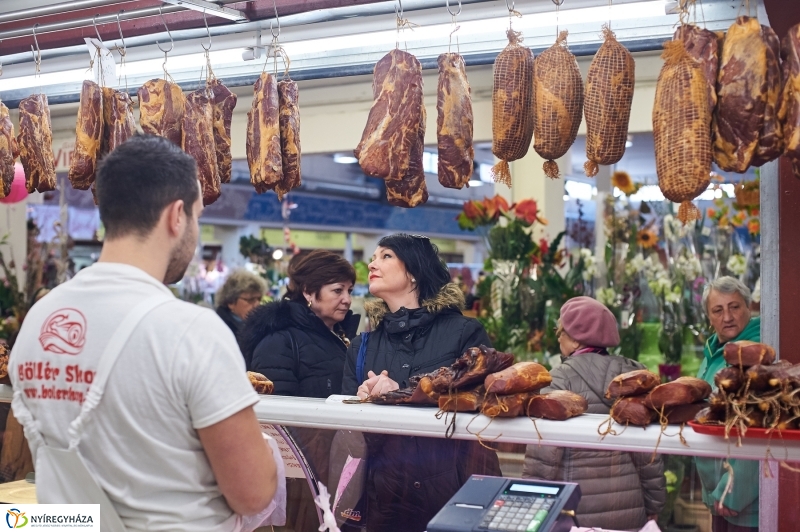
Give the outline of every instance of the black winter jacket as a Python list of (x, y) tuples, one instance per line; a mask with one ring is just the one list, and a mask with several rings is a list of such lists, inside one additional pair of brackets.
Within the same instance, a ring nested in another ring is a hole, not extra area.
[(229, 308), (225, 307), (218, 307), (216, 310), (217, 315), (222, 319), (224, 323), (228, 326), (237, 337), (244, 323), (244, 321), (233, 313)]
[[(239, 335), (239, 343), (244, 356), (247, 370), (261, 373), (274, 382), (274, 394), (294, 396), (324, 398), (341, 392), (342, 373), (347, 348), (344, 342), (335, 334), (306, 306), (297, 302), (283, 300), (270, 303), (254, 310), (248, 317)], [(335, 326), (336, 331), (349, 339), (355, 337), (361, 317), (349, 312), (344, 320)]]
[[(495, 453), (480, 447), (478, 443), (458, 440), (365, 434), (369, 449), (367, 491), (368, 498), (367, 519), (369, 532), (422, 532), (433, 517), (472, 474), (500, 475), (499, 462)], [(386, 304), (378, 299), (365, 305), (373, 329), (368, 340), (364, 376), (371, 370), (378, 374), (384, 369), (401, 387), (406, 387), (411, 376), (432, 371), (440, 367), (452, 364), (467, 348), (482, 345), (491, 345), (485, 330), (477, 320), (461, 316), (465, 296), (455, 284), (448, 284), (433, 298), (422, 303), (422, 308), (410, 311), (403, 309), (391, 314)], [(342, 388), (344, 394), (355, 395), (360, 384), (356, 379), (355, 366), (361, 339), (359, 336), (348, 351)]]

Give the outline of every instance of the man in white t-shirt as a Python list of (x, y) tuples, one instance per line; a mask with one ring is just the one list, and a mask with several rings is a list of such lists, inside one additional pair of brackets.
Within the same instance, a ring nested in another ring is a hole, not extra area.
[[(233, 334), (214, 312), (173, 298), (144, 317), (132, 334), (112, 370), (101, 401), (87, 421), (78, 450), (101, 488), (106, 492), (126, 527), (131, 530), (239, 531), (242, 516), (257, 514), (268, 506), (276, 490), (276, 464), (264, 440), (252, 406), (258, 401), (246, 375), (245, 366)], [(202, 199), (194, 160), (165, 138), (138, 134), (114, 150), (100, 163), (96, 185), (100, 216), (107, 232), (99, 262), (52, 291), (32, 308), (25, 320), (11, 355), (10, 372), (17, 401), (22, 401), (34, 418), (48, 447), (67, 448), (69, 423), (78, 416), (105, 348), (119, 325), (137, 304), (156, 295), (172, 296), (165, 284), (180, 281), (193, 255), (198, 237)]]

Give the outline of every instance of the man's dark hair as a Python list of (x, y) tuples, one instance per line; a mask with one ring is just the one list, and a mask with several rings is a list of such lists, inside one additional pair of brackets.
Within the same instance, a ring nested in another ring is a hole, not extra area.
[(425, 236), (398, 233), (383, 238), (378, 242), (378, 246), (391, 249), (404, 264), (407, 271), (416, 281), (416, 287), (418, 291), (420, 303), (432, 298), (437, 295), (441, 288), (451, 281), (449, 270), (438, 254), (438, 247)]
[(162, 137), (148, 134), (136, 134), (111, 152), (100, 162), (96, 179), (96, 194), (101, 219), (104, 225), (107, 238), (117, 238), (133, 234), (144, 237), (154, 229), (164, 209), (170, 204), (178, 200), (184, 200), (184, 210), (189, 217), (193, 216), (193, 206), (199, 195), (198, 179), (195, 160), (170, 141)]
[(315, 250), (307, 254), (294, 257), (290, 262), (288, 269), (289, 284), (285, 298), (305, 304), (306, 302), (303, 292), (312, 294), (318, 298), (322, 287), (329, 284), (348, 282), (355, 284), (356, 274), (354, 267), (343, 257), (333, 252), (325, 250)]

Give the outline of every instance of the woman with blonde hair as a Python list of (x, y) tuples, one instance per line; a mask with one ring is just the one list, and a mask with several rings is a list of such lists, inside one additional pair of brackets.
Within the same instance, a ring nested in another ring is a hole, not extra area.
[(240, 269), (232, 272), (218, 291), (215, 296), (216, 311), (219, 316), (237, 336), (249, 313), (257, 307), (267, 290), (267, 285), (264, 279), (246, 270)]

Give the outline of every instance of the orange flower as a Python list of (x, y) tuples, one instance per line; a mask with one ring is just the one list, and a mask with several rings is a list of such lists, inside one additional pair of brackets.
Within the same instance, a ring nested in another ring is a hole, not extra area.
[(473, 221), (482, 216), (484, 212), (484, 207), (481, 202), (475, 201), (466, 201), (463, 208), (464, 213), (468, 219)]
[(532, 199), (525, 199), (515, 205), (515, 215), (527, 223), (532, 224), (537, 221), (537, 214), (538, 208), (536, 202)]
[(712, 208), (708, 208), (707, 211), (707, 217), (710, 218), (714, 218), (716, 214), (716, 211)]
[(649, 229), (643, 229), (638, 232), (637, 237), (637, 243), (645, 249), (651, 248), (655, 246), (658, 240), (658, 238), (655, 232)]
[(735, 226), (736, 227), (740, 227), (744, 225), (745, 219), (745, 214), (741, 211), (737, 213), (731, 218), (731, 224)]
[(759, 219), (754, 218), (749, 221), (747, 225), (748, 231), (751, 235), (756, 235), (760, 233), (760, 223)]
[(507, 201), (501, 196), (497, 195), (493, 198), (488, 198), (484, 199), (483, 204), (487, 217), (492, 220), (497, 219), (501, 213), (507, 212), (509, 208)]

